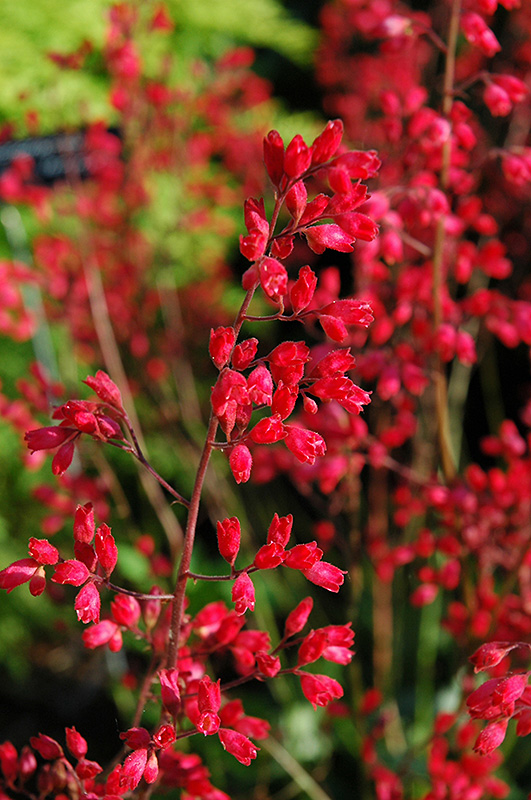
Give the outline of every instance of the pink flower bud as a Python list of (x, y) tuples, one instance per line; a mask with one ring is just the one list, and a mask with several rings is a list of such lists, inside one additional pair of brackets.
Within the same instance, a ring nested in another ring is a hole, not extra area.
[(218, 732), (219, 738), (224, 749), (235, 757), (241, 763), (247, 766), (250, 765), (252, 759), (256, 758), (259, 749), (244, 735), (236, 731), (225, 728), (220, 728)]
[(108, 577), (111, 574), (116, 565), (118, 557), (118, 550), (113, 536), (109, 527), (106, 523), (102, 523), (97, 530), (95, 540), (95, 550), (100, 564)]
[(350, 325), (354, 324), (367, 327), (374, 321), (374, 317), (372, 309), (368, 302), (351, 299), (336, 300), (318, 310), (322, 313), (328, 316), (332, 316), (342, 320), (345, 324)]
[(284, 637), (286, 638), (300, 632), (306, 624), (313, 607), (313, 600), (310, 596), (304, 599), (291, 611), (286, 620), (284, 632)]
[(293, 517), (291, 514), (281, 518), (276, 512), (268, 529), (267, 542), (269, 544), (273, 542), (277, 544), (283, 549), (287, 544), (289, 540), (293, 524)]
[(506, 116), (512, 111), (512, 103), (508, 93), (500, 86), (496, 83), (489, 83), (484, 92), (483, 99), (486, 105), (493, 116)]
[(124, 732), (120, 733), (120, 738), (125, 742), (126, 746), (134, 750), (141, 749), (148, 749), (151, 739), (148, 730), (142, 727), (133, 727)]
[(111, 604), (111, 611), (114, 618), (118, 624), (131, 629), (136, 627), (140, 618), (141, 610), (139, 602), (132, 596), (122, 594), (118, 594)]
[(290, 142), (287, 146), (284, 156), (283, 167), (285, 174), (292, 178), (296, 178), (302, 175), (310, 167), (312, 158), (312, 151), (305, 143), (301, 135), (297, 134)]
[(74, 727), (65, 729), (67, 747), (71, 754), (78, 760), (82, 758), (86, 755), (88, 748), (87, 742), (81, 734)]
[(117, 386), (104, 371), (99, 370), (94, 377), (89, 375), (83, 382), (90, 387), (106, 405), (111, 406), (117, 410), (123, 412), (123, 405), (120, 391)]
[(81, 589), (76, 598), (74, 606), (79, 621), (86, 623), (93, 622), (98, 623), (100, 618), (100, 610), (101, 602), (99, 592), (93, 582), (94, 581), (90, 581)]
[(344, 575), (348, 573), (340, 569), (333, 565), (323, 561), (319, 561), (309, 569), (303, 572), (306, 578), (315, 584), (332, 592), (338, 592), (340, 587), (344, 581)]
[(74, 523), (74, 540), (90, 544), (94, 538), (95, 530), (94, 513), (92, 503), (88, 503), (83, 506), (78, 505), (75, 512)]
[(248, 609), (254, 612), (255, 602), (255, 594), (253, 584), (248, 574), (244, 571), (234, 582), (232, 590), (232, 599), (235, 605), (235, 610), (238, 615), (244, 614)]
[(304, 266), (299, 270), (299, 275), (297, 281), (293, 285), (290, 292), (290, 300), (294, 314), (298, 314), (303, 310), (308, 307), (313, 298), (317, 284), (317, 278), (312, 269), (308, 266)]
[(39, 564), (46, 565), (56, 565), (59, 559), (59, 551), (46, 540), (39, 540), (31, 537), (29, 541), (29, 555), (35, 559)]
[[(154, 627), (158, 620), (162, 605), (160, 600), (153, 598), (142, 601), (142, 614), (145, 625), (149, 632)], [(148, 594), (154, 595), (158, 595), (162, 594), (162, 590), (158, 586), (154, 585)]]
[(246, 445), (240, 444), (233, 448), (229, 457), (229, 462), (231, 470), (237, 484), (248, 482), (250, 476), (253, 462), (251, 453)]
[(85, 564), (80, 561), (75, 560), (68, 560), (56, 565), (54, 574), (52, 578), (53, 582), (61, 584), (69, 584), (75, 586), (80, 586), (90, 577), (90, 573)]
[(38, 736), (30, 738), (30, 743), (34, 750), (36, 750), (45, 760), (55, 760), (63, 757), (64, 753), (62, 748), (57, 741), (48, 736), (39, 733)]
[(180, 692), (178, 680), (179, 671), (176, 668), (160, 669), (158, 673), (161, 688), (161, 696), (162, 702), (167, 711), (175, 718), (180, 710), (181, 706)]
[(219, 327), (210, 331), (209, 353), (216, 367), (220, 369), (226, 365), (228, 361), (236, 339), (235, 329), (231, 327)]
[(75, 768), (75, 773), (80, 780), (88, 780), (93, 778), (104, 770), (97, 762), (81, 758)]
[(221, 556), (233, 567), (240, 547), (241, 535), (241, 530), (240, 523), (237, 517), (233, 517), (217, 522), (217, 532), (218, 546)]
[(312, 674), (304, 672), (300, 674), (301, 686), (303, 693), (315, 709), (319, 706), (324, 707), (333, 700), (338, 699), (343, 696), (343, 689), (337, 681), (325, 675)]
[(284, 171), (283, 167), (284, 159), (284, 144), (282, 138), (276, 130), (271, 130), (264, 139), (263, 145), (264, 149), (264, 161), (267, 172), (274, 186), (278, 187)]

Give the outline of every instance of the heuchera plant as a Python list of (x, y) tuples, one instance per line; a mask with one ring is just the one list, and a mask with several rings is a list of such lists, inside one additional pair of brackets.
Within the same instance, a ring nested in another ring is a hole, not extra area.
[[(86, 626), (82, 636), (86, 648), (108, 647), (113, 653), (121, 649), (125, 633), (143, 640), (153, 653), (131, 728), (120, 735), (128, 752), (108, 774), (100, 764), (86, 759), (88, 744), (74, 728), (66, 730), (67, 759), (60, 743), (40, 733), (20, 756), (9, 742), (0, 746), (4, 789), (32, 797), (36, 784), (39, 796), (59, 792), (68, 797), (120, 797), (147, 785), (179, 786), (191, 797), (223, 798), (196, 759), (178, 749), (178, 743), (195, 735), (215, 736), (222, 747), (247, 766), (260, 750), (253, 740), (267, 737), (268, 722), (245, 714), (242, 704), (229, 690), (245, 682), (290, 674), (299, 680), (303, 694), (315, 709), (341, 697), (344, 691), (336, 679), (306, 669), (321, 659), (345, 665), (351, 660), (354, 635), (350, 624), (325, 626), (304, 633), (312, 608), (312, 598), (303, 599), (288, 615), (282, 640), (273, 643), (267, 631), (246, 627), (246, 616), (255, 609), (254, 575), (280, 567), (301, 572), (311, 583), (336, 593), (344, 582), (344, 571), (323, 560), (323, 551), (315, 541), (289, 546), (294, 517), (275, 515), (252, 562), (237, 566), (241, 535), (240, 521), (236, 516), (217, 521), (218, 548), (230, 569), (218, 575), (200, 575), (191, 569), (201, 495), (211, 454), (216, 449), (226, 454), (236, 483), (248, 482), (252, 472), (250, 444), (264, 446), (281, 441), (301, 463), (312, 464), (327, 453), (323, 436), (291, 419), (299, 399), (312, 414), (321, 402), (338, 401), (349, 413), (358, 414), (371, 398), (346, 375), (356, 363), (349, 348), (339, 347), (351, 326), (368, 326), (373, 320), (370, 304), (352, 298), (313, 303), (319, 279), (307, 265), (290, 282), (284, 261), (291, 254), (296, 236), (303, 236), (315, 253), (328, 249), (349, 253), (359, 235), (368, 240), (376, 235), (378, 226), (356, 209), (368, 198), (363, 180), (374, 176), (380, 164), (374, 152), (350, 151), (342, 147), (343, 125), (334, 119), (309, 146), (299, 134), (286, 145), (275, 130), (264, 139), (264, 163), (275, 190), (273, 210), (268, 217), (263, 199), (249, 198), (244, 205), (247, 234), (240, 239), (241, 253), (252, 263), (243, 276), (244, 299), (232, 325), (210, 330), (209, 352), (218, 374), (211, 391), (211, 414), (191, 496), (186, 498), (159, 476), (146, 459), (117, 384), (102, 370), (84, 381), (95, 394), (94, 400), (70, 400), (53, 411), (58, 424), (27, 431), (25, 438), (31, 452), (53, 451), (52, 472), (64, 475), (83, 436), (120, 449), (136, 458), (188, 513), (174, 593), (144, 593), (113, 583), (120, 547), (107, 523), (98, 521), (92, 502), (77, 507), (73, 527), (73, 558), (61, 552), (46, 539), (30, 539), (28, 555), (0, 571), (0, 587), (9, 592), (27, 582), (32, 595), (41, 595), (48, 581), (78, 588), (73, 605), (79, 621)], [(317, 318), (333, 343), (316, 357), (304, 341), (283, 341), (269, 352), (261, 352), (258, 338), (242, 338), (242, 328), (257, 318), (248, 312), (255, 293), (261, 291), (278, 309), (266, 319), (294, 322)], [(230, 581), (233, 606), (215, 600), (192, 617), (185, 612), (188, 585), (200, 581)], [(236, 679), (222, 682), (209, 674), (212, 655), (232, 655)], [(152, 731), (139, 726), (143, 708), (153, 693), (160, 693), (160, 724)], [(101, 597), (111, 597), (110, 612), (101, 612)], [(278, 224), (283, 206), (289, 211), (289, 221)], [(290, 650), (296, 650), (295, 658), (284, 659)]]

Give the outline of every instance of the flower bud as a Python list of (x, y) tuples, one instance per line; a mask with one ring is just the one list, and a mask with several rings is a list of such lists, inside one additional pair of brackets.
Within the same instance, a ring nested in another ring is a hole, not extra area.
[(237, 517), (233, 517), (217, 522), (217, 531), (218, 547), (221, 555), (232, 567), (236, 559), (240, 547), (241, 535), (240, 523)]

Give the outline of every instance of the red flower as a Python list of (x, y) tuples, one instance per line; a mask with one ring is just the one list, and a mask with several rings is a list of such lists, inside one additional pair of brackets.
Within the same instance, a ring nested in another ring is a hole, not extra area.
[(232, 590), (232, 599), (235, 605), (235, 610), (238, 615), (241, 615), (245, 613), (247, 609), (254, 610), (255, 606), (255, 595), (253, 583), (247, 573), (243, 572), (235, 581)]
[(338, 592), (340, 587), (344, 581), (344, 575), (348, 573), (327, 562), (319, 561), (309, 569), (303, 571), (304, 576), (313, 583), (332, 592)]
[(284, 428), (286, 435), (284, 440), (286, 445), (300, 462), (305, 463), (313, 464), (318, 456), (323, 456), (326, 451), (326, 444), (324, 440), (320, 435), (313, 431), (291, 425), (285, 425)]
[(332, 701), (337, 699), (343, 696), (343, 690), (340, 684), (335, 680), (325, 675), (319, 675), (303, 672), (299, 673), (301, 683), (301, 687), (305, 696), (311, 703), (315, 709), (319, 706), (323, 707)]
[(244, 483), (248, 481), (250, 477), (252, 466), (252, 456), (247, 446), (242, 444), (240, 444), (233, 448), (229, 457), (229, 464), (236, 483)]
[(56, 565), (54, 574), (52, 578), (53, 582), (61, 584), (69, 584), (75, 586), (81, 586), (90, 576), (90, 572), (84, 563), (75, 559), (68, 560)]
[(210, 331), (209, 353), (216, 367), (219, 369), (223, 368), (229, 361), (230, 355), (235, 343), (236, 337), (235, 330), (231, 327), (219, 327)]
[(161, 689), (161, 697), (163, 705), (171, 715), (175, 718), (180, 709), (181, 705), (180, 692), (178, 680), (179, 673), (176, 668), (160, 669), (158, 673)]
[(241, 533), (240, 523), (237, 517), (233, 517), (217, 522), (217, 529), (218, 549), (223, 558), (233, 567), (240, 547)]
[(94, 377), (89, 375), (83, 382), (92, 389), (102, 401), (105, 405), (113, 407), (118, 412), (123, 413), (123, 406), (121, 394), (118, 387), (104, 371), (99, 370)]
[(99, 592), (93, 582), (94, 581), (90, 581), (81, 589), (76, 598), (74, 606), (79, 621), (86, 623), (93, 622), (98, 623), (100, 618), (100, 610), (101, 602)]
[(244, 735), (236, 731), (225, 728), (220, 728), (218, 732), (219, 738), (224, 749), (234, 756), (239, 762), (245, 765), (250, 765), (252, 759), (256, 758), (259, 749)]

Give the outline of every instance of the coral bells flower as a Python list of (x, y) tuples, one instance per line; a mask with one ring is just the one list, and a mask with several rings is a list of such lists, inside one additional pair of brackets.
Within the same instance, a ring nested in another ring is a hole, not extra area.
[(298, 460), (303, 463), (314, 464), (316, 458), (324, 455), (326, 451), (326, 444), (324, 440), (318, 433), (306, 429), (291, 425), (285, 425), (284, 429), (286, 433), (284, 441), (289, 450), (293, 453)]
[(340, 145), (343, 135), (344, 129), (342, 121), (339, 118), (328, 122), (325, 128), (321, 134), (317, 136), (312, 145), (312, 165), (322, 164), (327, 161), (335, 155)]
[(75, 559), (68, 560), (56, 565), (55, 572), (51, 581), (61, 584), (69, 584), (75, 586), (80, 586), (90, 577), (90, 572), (84, 563)]
[(254, 611), (255, 605), (255, 595), (253, 583), (247, 573), (243, 572), (234, 582), (232, 590), (232, 599), (235, 605), (235, 610), (238, 615), (241, 615), (245, 613), (247, 609)]
[(300, 602), (290, 613), (286, 619), (284, 631), (284, 638), (287, 638), (301, 631), (306, 624), (313, 607), (313, 600), (311, 597), (307, 597)]
[(97, 395), (104, 404), (113, 408), (118, 411), (123, 413), (123, 404), (120, 391), (117, 386), (104, 371), (99, 370), (94, 377), (89, 375), (83, 382), (90, 387)]
[(240, 547), (241, 533), (240, 523), (237, 517), (233, 517), (217, 522), (217, 531), (218, 547), (221, 555), (232, 567), (236, 559)]
[(225, 728), (220, 728), (218, 732), (219, 738), (224, 749), (235, 757), (241, 763), (247, 766), (252, 762), (250, 761), (256, 758), (259, 749), (244, 735), (236, 731)]
[(478, 48), (488, 57), (492, 57), (497, 51), (501, 50), (501, 46), (491, 29), (487, 25), (481, 16), (474, 12), (467, 12), (462, 15), (461, 20), (461, 27), (465, 36), (470, 43)]
[(344, 581), (344, 575), (348, 573), (327, 562), (319, 561), (309, 569), (303, 571), (304, 576), (313, 583), (332, 592), (338, 592), (340, 587)]
[(242, 444), (240, 444), (233, 448), (229, 456), (229, 464), (235, 480), (238, 484), (247, 482), (250, 478), (252, 466), (252, 456), (247, 446)]
[(343, 690), (340, 684), (335, 680), (325, 675), (317, 675), (304, 672), (299, 673), (302, 690), (305, 696), (310, 702), (315, 710), (319, 706), (323, 707), (332, 701), (343, 697)]
[(108, 577), (111, 574), (116, 565), (118, 557), (118, 550), (113, 536), (109, 527), (106, 523), (102, 523), (97, 530), (95, 540), (95, 549), (98, 560)]
[(231, 327), (220, 327), (211, 330), (210, 334), (209, 353), (216, 367), (219, 369), (223, 368), (229, 361), (230, 355), (235, 343), (236, 337), (235, 330)]
[(95, 622), (99, 622), (100, 616), (100, 610), (101, 604), (100, 595), (92, 580), (81, 589), (76, 598), (74, 606), (79, 621), (84, 623)]
[(175, 718), (179, 711), (181, 706), (180, 691), (178, 681), (179, 674), (177, 668), (171, 668), (167, 669), (161, 669), (158, 674), (161, 687), (161, 698), (164, 706), (171, 716)]
[(219, 711), (221, 704), (220, 680), (215, 683), (206, 675), (199, 681), (197, 698), (198, 702), (199, 719), (195, 726), (205, 735), (211, 735), (217, 732), (220, 726), (220, 719), (217, 712)]

